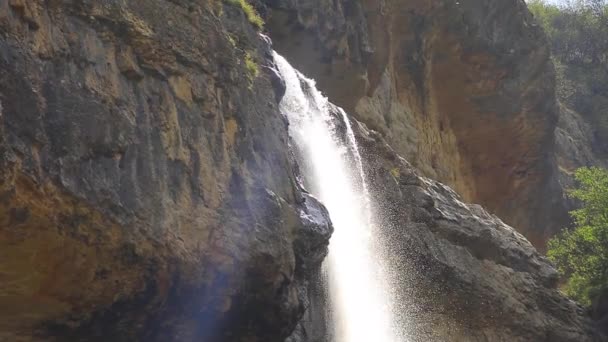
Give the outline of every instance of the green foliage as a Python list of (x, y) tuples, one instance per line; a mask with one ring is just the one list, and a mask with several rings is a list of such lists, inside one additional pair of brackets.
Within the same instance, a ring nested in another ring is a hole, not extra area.
[(394, 179), (399, 179), (401, 175), (401, 170), (397, 167), (390, 169), (391, 176), (392, 175)]
[(557, 34), (554, 30), (553, 22), (560, 16), (561, 12), (558, 6), (546, 3), (542, 0), (533, 0), (528, 2), (528, 6), (529, 10), (533, 13), (539, 23), (545, 29), (546, 33), (550, 36)]
[(565, 276), (568, 280), (564, 287), (566, 294), (585, 305), (590, 305), (603, 289), (608, 288), (608, 171), (600, 168), (582, 168), (576, 171), (575, 177), (579, 184), (578, 188), (570, 191), (570, 196), (581, 201), (583, 205), (582, 208), (571, 212), (576, 225), (575, 229), (566, 231), (552, 239), (548, 245), (548, 256), (556, 265), (561, 274)]
[(262, 29), (264, 25), (264, 21), (253, 6), (246, 0), (226, 0), (229, 4), (240, 7), (243, 11), (247, 17), (250, 23), (259, 29)]
[(608, 35), (608, 0), (584, 0), (570, 1), (561, 6), (552, 5), (542, 0), (533, 0), (528, 3), (528, 7), (543, 27), (550, 38), (553, 52), (558, 58), (565, 62), (582, 64), (607, 62)]
[(543, 0), (532, 0), (527, 3), (529, 8), (546, 32), (550, 42), (555, 64), (559, 99), (569, 107), (579, 113), (591, 123), (595, 134), (594, 148), (599, 152), (608, 156), (608, 0), (579, 0), (567, 1), (564, 5), (558, 6), (550, 4)]
[(253, 81), (259, 74), (259, 67), (257, 63), (254, 60), (249, 52), (245, 52), (245, 59), (244, 57), (245, 66), (247, 70), (247, 75), (251, 83), (253, 83)]

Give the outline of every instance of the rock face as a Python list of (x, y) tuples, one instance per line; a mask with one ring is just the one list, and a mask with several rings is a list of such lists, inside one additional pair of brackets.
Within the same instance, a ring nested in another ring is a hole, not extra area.
[[(273, 68), (268, 42), (254, 28), (238, 6), (214, 0), (0, 0), (0, 341), (194, 341), (265, 342), (284, 341), (292, 333), (319, 285), (315, 281), (332, 230), (325, 208), (298, 186), (296, 165), (288, 147), (287, 126), (276, 105), (285, 89)], [(522, 2), (493, 0), (482, 6), (473, 0), (457, 3), (445, 1), (267, 1), (273, 12), (269, 26), (282, 49), (329, 90), (332, 97), (380, 133), (355, 124), (387, 250), (399, 271), (392, 280), (414, 341), (600, 341), (578, 308), (557, 293), (555, 272), (521, 235), (479, 207), (467, 205), (448, 187), (420, 176), (400, 155), (413, 159), (423, 172), (452, 184), (469, 199), (478, 200), (508, 218), (530, 228), (529, 212), (536, 210), (539, 221), (546, 214), (536, 191), (553, 190), (553, 178), (538, 178), (551, 170), (552, 140), (539, 128), (555, 125), (556, 117), (545, 115), (555, 104), (543, 97), (552, 87), (545, 48), (535, 40), (540, 33), (528, 23)], [(292, 50), (277, 29), (292, 17), (298, 25), (284, 31), (301, 50)]]
[[(608, 142), (605, 132), (606, 126), (597, 120), (603, 117), (605, 109), (608, 105), (608, 96), (593, 87), (602, 88), (592, 82), (596, 82), (600, 85), (608, 84), (608, 80), (601, 65), (569, 65), (562, 62), (557, 62), (558, 96), (560, 103), (559, 120), (555, 134), (557, 163), (560, 171), (560, 181), (563, 187), (571, 189), (574, 185), (573, 174), (577, 168), (585, 166), (597, 166), (605, 168), (608, 166), (607, 150)], [(576, 203), (568, 202), (568, 208), (576, 208)]]
[[(556, 160), (559, 167), (559, 178), (562, 188), (569, 189), (575, 187), (574, 172), (579, 168), (585, 166), (594, 166), (607, 167), (606, 160), (599, 155), (594, 147), (597, 145), (591, 124), (587, 121), (577, 112), (563, 104), (560, 104), (560, 115), (558, 125), (555, 131), (556, 151)], [(570, 210), (578, 207), (574, 200), (566, 198), (566, 205)]]
[[(458, 342), (517, 341), (561, 342), (606, 341), (596, 325), (582, 308), (563, 296), (557, 289), (559, 278), (556, 270), (533, 246), (525, 237), (478, 205), (465, 204), (460, 196), (449, 187), (420, 175), (416, 169), (389, 146), (380, 134), (353, 119), (352, 125), (361, 153), (376, 224), (374, 235), (380, 239), (381, 253), (388, 264), (385, 269), (390, 286), (394, 313), (402, 336), (413, 342), (434, 341)], [(327, 293), (323, 291), (323, 278), (317, 274), (314, 290), (309, 292), (311, 305), (304, 319), (287, 342), (309, 342), (326, 341), (332, 330), (326, 322), (329, 316)], [(341, 114), (335, 109), (336, 126), (340, 128)], [(604, 312), (598, 305), (593, 314)]]
[(313, 77), (332, 100), (382, 135), (393, 148), (427, 176), (450, 185), (469, 202), (480, 203), (515, 227), (539, 247), (568, 221), (555, 156), (554, 132), (558, 118), (553, 66), (549, 58), (551, 52), (542, 32), (521, 0), (492, 0), (481, 3), (476, 0), (367, 0), (359, 1), (337, 0), (307, 1), (267, 0), (269, 28), (277, 49), (305, 73)]
[(453, 190), (440, 183), (420, 176), (415, 169), (386, 144), (380, 134), (368, 130), (360, 123), (355, 130), (363, 152), (366, 174), (381, 229), (379, 233), (385, 240), (386, 254), (392, 261), (391, 268), (398, 270), (389, 281), (396, 287), (396, 299), (403, 317), (405, 333), (414, 341), (601, 341), (606, 339), (594, 331), (593, 325), (577, 305), (560, 294), (557, 289), (558, 275), (552, 266), (523, 236), (478, 205), (466, 205)]
[[(286, 126), (275, 101), (281, 94), (280, 83), (268, 64), (271, 59), (269, 48), (238, 7), (215, 1), (171, 1), (165, 0), (87, 1), (0, 0), (0, 340), (5, 341), (280, 341), (289, 335), (305, 309), (307, 279), (324, 257), (331, 228), (323, 207), (314, 198), (303, 195), (296, 183), (295, 167), (288, 151)], [(323, 220), (309, 221), (307, 211), (322, 213)], [(256, 64), (258, 71), (245, 66), (247, 60)]]

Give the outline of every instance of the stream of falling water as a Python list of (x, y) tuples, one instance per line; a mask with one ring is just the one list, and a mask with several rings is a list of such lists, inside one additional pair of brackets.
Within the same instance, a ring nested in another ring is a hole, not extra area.
[(280, 104), (281, 110), (289, 121), (289, 131), (307, 188), (324, 203), (328, 210), (335, 230), (330, 242), (328, 258), (325, 263), (327, 289), (330, 300), (330, 325), (333, 330), (328, 340), (335, 342), (404, 342), (398, 335), (390, 306), (390, 297), (386, 287), (389, 282), (382, 275), (382, 256), (374, 251), (374, 242), (368, 194), (360, 156), (353, 132), (346, 114), (339, 108), (332, 108), (328, 101), (317, 89), (313, 81), (304, 77), (281, 56), (275, 53), (275, 60), (286, 85), (286, 92)]

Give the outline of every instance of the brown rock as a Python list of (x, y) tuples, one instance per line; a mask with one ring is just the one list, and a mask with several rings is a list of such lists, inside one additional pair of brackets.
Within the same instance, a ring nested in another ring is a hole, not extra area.
[[(268, 46), (238, 10), (215, 1), (182, 2), (159, 0), (102, 1), (22, 1), (0, 1), (0, 302), (0, 341), (278, 341), (289, 335), (304, 311), (308, 277), (324, 257), (331, 228), (328, 222), (308, 222), (302, 214), (319, 203), (301, 193), (295, 181), (295, 169), (288, 150), (286, 126), (278, 109), (270, 76), (262, 73), (250, 90), (243, 65), (244, 50), (270, 65)], [(243, 47), (233, 47), (228, 35), (238, 34)], [(33, 30), (30, 18), (40, 18), (40, 24)]]
[(116, 57), (118, 69), (124, 74), (128, 77), (136, 80), (143, 78), (144, 75), (137, 62), (131, 48), (129, 47), (125, 47), (117, 51)]
[(331, 100), (383, 135), (388, 143), (426, 175), (450, 185), (468, 201), (482, 204), (524, 234), (537, 246), (542, 248), (547, 238), (563, 227), (567, 221), (554, 153), (554, 134), (558, 111), (555, 98), (553, 67), (549, 58), (550, 52), (541, 29), (536, 25), (524, 2), (517, 0), (495, 0), (482, 4), (476, 1), (426, 0), (345, 1), (325, 0), (316, 5), (286, 1), (268, 1), (270, 12), (267, 25), (275, 41), (276, 49), (306, 74), (316, 79)]

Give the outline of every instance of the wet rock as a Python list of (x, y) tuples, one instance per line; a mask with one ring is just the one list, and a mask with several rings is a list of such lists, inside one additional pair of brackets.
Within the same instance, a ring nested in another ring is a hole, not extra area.
[(377, 233), (383, 240), (384, 255), (391, 260), (389, 267), (392, 271), (388, 281), (397, 288), (395, 302), (400, 303), (398, 312), (405, 335), (414, 341), (605, 341), (581, 307), (563, 296), (557, 289), (558, 278), (556, 270), (531, 244), (525, 237), (479, 206), (465, 203), (455, 191), (442, 184), (424, 177), (387, 145), (381, 136), (360, 124), (354, 124), (354, 130), (361, 145), (366, 174), (375, 207), (375, 217), (379, 225)]

